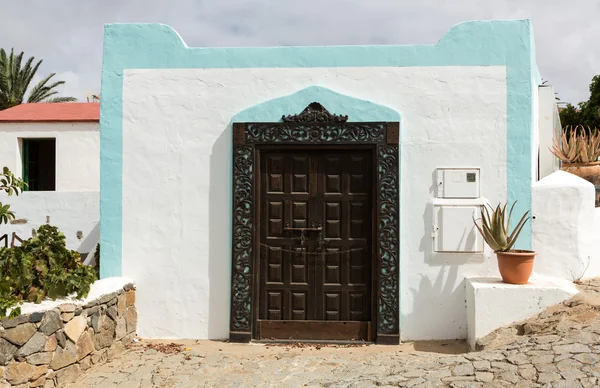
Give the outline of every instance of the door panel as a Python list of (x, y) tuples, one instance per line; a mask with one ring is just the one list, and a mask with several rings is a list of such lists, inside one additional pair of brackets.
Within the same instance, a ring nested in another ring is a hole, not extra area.
[(316, 264), (317, 319), (349, 321), (370, 321), (371, 297), (371, 250), (370, 244), (372, 232), (372, 210), (370, 201), (372, 189), (371, 178), (371, 155), (369, 151), (349, 151), (322, 154), (318, 171), (319, 190), (318, 200), (321, 204), (320, 216), (324, 218), (325, 255)]
[[(259, 320), (282, 321), (277, 325), (269, 325), (270, 336), (275, 327), (283, 327), (288, 321), (305, 321), (307, 330), (317, 321), (371, 321), (371, 284), (372, 194), (373, 188), (371, 151), (261, 152), (259, 196), (260, 200), (260, 269)], [(298, 322), (292, 331), (297, 334), (303, 324)], [(290, 228), (314, 228), (304, 232)], [(322, 225), (322, 231), (315, 230)]]

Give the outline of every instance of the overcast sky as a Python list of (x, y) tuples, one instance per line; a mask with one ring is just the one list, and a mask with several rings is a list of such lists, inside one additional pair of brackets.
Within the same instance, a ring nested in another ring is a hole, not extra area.
[(88, 92), (98, 93), (100, 85), (104, 23), (143, 22), (160, 22), (172, 26), (190, 47), (364, 44), (434, 44), (454, 25), (462, 21), (477, 20), (531, 18), (535, 33), (538, 65), (542, 76), (553, 84), (562, 101), (577, 102), (588, 99), (590, 78), (600, 73), (600, 0), (413, 0), (161, 0), (106, 0), (102, 1), (80, 0), (0, 0), (0, 47), (15, 49), (44, 60), (39, 72), (42, 76), (54, 71), (68, 83), (60, 89), (62, 95), (71, 95), (83, 101)]

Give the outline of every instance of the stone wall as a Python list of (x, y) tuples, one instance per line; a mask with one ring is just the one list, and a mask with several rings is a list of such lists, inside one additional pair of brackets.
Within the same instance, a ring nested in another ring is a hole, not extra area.
[(46, 301), (41, 304), (25, 304), (22, 308), (22, 315), (12, 319), (3, 319), (0, 323), (0, 388), (17, 387), (21, 388), (38, 387), (50, 388), (63, 386), (76, 380), (79, 375), (95, 364), (102, 363), (119, 351), (135, 337), (137, 321), (137, 312), (135, 306), (135, 289), (132, 281), (122, 278), (108, 278), (93, 283), (89, 296), (83, 300), (69, 299), (53, 301)]

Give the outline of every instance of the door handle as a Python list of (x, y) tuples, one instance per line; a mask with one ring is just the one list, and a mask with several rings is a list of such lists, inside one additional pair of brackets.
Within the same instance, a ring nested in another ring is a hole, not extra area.
[(284, 231), (298, 231), (302, 232), (313, 231), (322, 231), (323, 228), (320, 226), (318, 227), (303, 228), (287, 227), (283, 227)]

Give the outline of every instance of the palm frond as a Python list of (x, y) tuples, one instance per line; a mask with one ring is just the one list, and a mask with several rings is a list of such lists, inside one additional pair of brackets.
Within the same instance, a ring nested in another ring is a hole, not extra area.
[(21, 104), (25, 101), (29, 103), (44, 102), (64, 102), (75, 101), (74, 97), (58, 97), (57, 87), (65, 83), (64, 81), (57, 81), (50, 83), (50, 81), (55, 75), (55, 73), (50, 74), (35, 85), (31, 85), (32, 81), (35, 77), (43, 61), (41, 60), (36, 61), (34, 57), (30, 57), (24, 61), (24, 52), (15, 53), (13, 48), (8, 52), (4, 49), (0, 49), (0, 110)]

